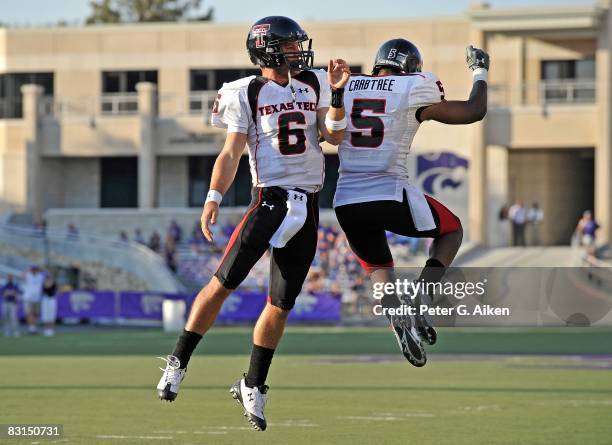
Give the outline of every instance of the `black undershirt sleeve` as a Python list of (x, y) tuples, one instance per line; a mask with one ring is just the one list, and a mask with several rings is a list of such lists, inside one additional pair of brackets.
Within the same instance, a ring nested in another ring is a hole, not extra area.
[(428, 108), (429, 104), (428, 106), (423, 106), (417, 109), (416, 113), (415, 114), (416, 120), (420, 123), (422, 123), (421, 116), (422, 112), (427, 108)]

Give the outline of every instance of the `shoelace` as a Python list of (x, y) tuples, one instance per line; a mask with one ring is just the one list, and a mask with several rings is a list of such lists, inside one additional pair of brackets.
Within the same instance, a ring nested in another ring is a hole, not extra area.
[(179, 376), (179, 372), (180, 368), (171, 362), (168, 358), (164, 357), (157, 357), (160, 359), (166, 362), (166, 368), (159, 368), (160, 370), (165, 372), (166, 374), (166, 381), (171, 380), (176, 380)]

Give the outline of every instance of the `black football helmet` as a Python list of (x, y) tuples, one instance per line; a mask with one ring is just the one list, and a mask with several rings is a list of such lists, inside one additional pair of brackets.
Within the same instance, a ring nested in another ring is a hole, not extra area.
[[(252, 63), (263, 67), (278, 68), (288, 65), (292, 69), (312, 69), (314, 54), (312, 50), (312, 41), (298, 23), (288, 17), (280, 16), (270, 16), (258, 20), (251, 28), (248, 35), (246, 45)], [(295, 52), (283, 52), (280, 45), (285, 42), (298, 42), (300, 50)], [(304, 50), (302, 44), (308, 40), (308, 49)]]
[(387, 41), (381, 46), (377, 52), (372, 73), (376, 76), (381, 68), (389, 68), (406, 73), (421, 72), (423, 64), (421, 55), (417, 47), (407, 40), (399, 38)]

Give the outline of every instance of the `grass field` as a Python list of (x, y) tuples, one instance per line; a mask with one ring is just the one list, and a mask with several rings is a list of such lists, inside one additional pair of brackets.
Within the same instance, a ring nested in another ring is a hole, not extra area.
[[(65, 444), (134, 444), (157, 443), (184, 444), (535, 444), (612, 444), (612, 330), (588, 329), (492, 330), (443, 330), (425, 368), (415, 369), (401, 358), (388, 329), (290, 328), (275, 358), (269, 378), (268, 432), (254, 432), (243, 418), (241, 409), (227, 391), (248, 365), (249, 330), (240, 328), (216, 329), (206, 337), (193, 360), (177, 401), (171, 404), (157, 401), (154, 388), (161, 373), (155, 356), (171, 350), (175, 336), (152, 330), (102, 330), (62, 333), (51, 339), (36, 337), (0, 340), (0, 423), (63, 423)], [(34, 443), (38, 441), (11, 440), (6, 443)]]

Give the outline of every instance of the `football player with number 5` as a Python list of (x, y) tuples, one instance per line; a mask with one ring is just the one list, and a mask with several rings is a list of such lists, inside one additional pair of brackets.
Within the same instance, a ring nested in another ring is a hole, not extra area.
[[(469, 124), (483, 119), (487, 109), (487, 80), (489, 65), (488, 53), (471, 46), (467, 48), (467, 64), (473, 75), (473, 87), (468, 101), (445, 101), (443, 85), (434, 73), (422, 72), (423, 61), (420, 52), (415, 45), (404, 39), (394, 39), (384, 43), (377, 52), (372, 75), (353, 75), (347, 87), (345, 103), (349, 116), (345, 137), (339, 147), (340, 171), (334, 202), (335, 213), (353, 251), (375, 283), (394, 282), (393, 259), (386, 239), (386, 231), (410, 237), (434, 239), (428, 259), (419, 279), (427, 283), (439, 281), (459, 249), (462, 239), (462, 227), (460, 221), (449, 209), (433, 198), (425, 195), (410, 182), (407, 167), (407, 159), (414, 136), (422, 122), (432, 120), (448, 124)], [(403, 354), (410, 363), (419, 367), (426, 364), (426, 355), (422, 343), (435, 344), (436, 332), (427, 318), (423, 316), (393, 315), (388, 310), (390, 323)], [(384, 295), (382, 302), (383, 308), (390, 309), (400, 307), (398, 295)], [(428, 295), (421, 293), (411, 301), (403, 301), (418, 307)]]
[(316, 251), (318, 223), (318, 194), (324, 180), (324, 158), (319, 142), (319, 133), (331, 144), (338, 145), (344, 136), (346, 124), (343, 103), (344, 86), (350, 77), (349, 66), (341, 59), (329, 60), (328, 71), (312, 70), (313, 56), (311, 41), (304, 30), (293, 20), (280, 16), (270, 16), (257, 21), (250, 29), (246, 44), (251, 61), (261, 67), (261, 76), (252, 76), (224, 84), (218, 94), (212, 114), (212, 125), (227, 129), (226, 142), (214, 165), (210, 187), (201, 218), (202, 230), (207, 240), (212, 241), (210, 225), (216, 223), (222, 198), (234, 179), (240, 159), (247, 144), (253, 185), (251, 204), (230, 238), (217, 271), (212, 279), (198, 294), (193, 304), (184, 330), (177, 342), (174, 352), (165, 358), (166, 366), (157, 388), (160, 399), (171, 401), (175, 399), (190, 357), (198, 342), (213, 324), (226, 298), (237, 288), (264, 253), (271, 248), (268, 302), (254, 327), (252, 353), (248, 372), (230, 388), (231, 395), (243, 406), (245, 415), (254, 428), (262, 431), (266, 429), (264, 411), (267, 389), (265, 383), (273, 354), (282, 336), (287, 318), (300, 291)]

